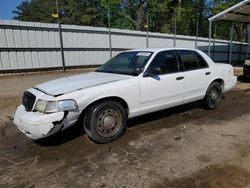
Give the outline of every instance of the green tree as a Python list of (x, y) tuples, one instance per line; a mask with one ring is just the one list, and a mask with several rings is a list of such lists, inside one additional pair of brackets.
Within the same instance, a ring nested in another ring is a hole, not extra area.
[[(199, 29), (199, 36), (208, 37), (208, 18), (235, 4), (241, 0), (158, 0), (59, 0), (60, 15), (60, 19), (63, 24), (70, 24), (94, 26), (108, 27), (108, 7), (110, 8), (111, 28), (133, 29), (145, 31), (147, 12), (149, 16), (149, 31), (155, 32), (172, 33), (174, 32), (175, 19), (177, 24), (177, 34), (186, 35), (196, 35), (196, 26), (198, 23)], [(21, 3), (14, 12), (16, 14), (15, 19), (26, 21), (32, 21), (52, 23), (56, 23), (57, 19), (53, 18), (51, 14), (56, 12), (56, 7), (55, 0), (29, 0)], [(223, 22), (217, 29), (217, 38), (225, 39), (229, 39), (229, 29), (231, 24), (227, 22)], [(246, 25), (238, 24), (234, 25), (237, 34), (235, 39), (242, 40), (241, 33), (246, 30)]]
[[(99, 10), (100, 6), (100, 1), (96, 0), (59, 0), (60, 15), (61, 23), (68, 24), (87, 25), (98, 26), (102, 26), (103, 20)], [(52, 17), (52, 13), (56, 13), (56, 0), (32, 0), (30, 1), (24, 1), (18, 6), (14, 12), (17, 16), (14, 17), (14, 19), (25, 21), (33, 21), (53, 23), (57, 21), (56, 19)]]

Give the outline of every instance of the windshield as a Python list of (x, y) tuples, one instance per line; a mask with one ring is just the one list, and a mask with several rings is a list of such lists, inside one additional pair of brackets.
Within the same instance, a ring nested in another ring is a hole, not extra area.
[(132, 51), (134, 52), (124, 52), (119, 54), (104, 64), (99, 68), (95, 71), (99, 72), (103, 72), (121, 74), (132, 75), (136, 76), (139, 74), (140, 74), (138, 70), (142, 70), (148, 61), (152, 54), (152, 52), (136, 51)]

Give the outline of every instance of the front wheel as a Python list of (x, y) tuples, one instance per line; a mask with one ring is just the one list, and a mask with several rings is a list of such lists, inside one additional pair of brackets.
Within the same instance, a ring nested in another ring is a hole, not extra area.
[(125, 131), (126, 127), (127, 115), (126, 111), (122, 105), (119, 102), (111, 100), (107, 100), (109, 101), (104, 101), (91, 106), (87, 112), (85, 118), (84, 124), (86, 132), (91, 139), (96, 142), (101, 143), (108, 143), (113, 141), (120, 137)]
[(211, 83), (207, 90), (206, 95), (204, 99), (204, 102), (205, 106), (209, 109), (215, 109), (220, 105), (222, 98), (222, 89), (220, 83), (216, 82), (212, 82), (214, 83)]

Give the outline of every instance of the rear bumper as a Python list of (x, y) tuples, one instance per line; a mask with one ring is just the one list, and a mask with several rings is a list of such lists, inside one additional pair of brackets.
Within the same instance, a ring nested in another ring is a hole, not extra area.
[(230, 90), (236, 85), (237, 81), (237, 78), (238, 77), (234, 76), (226, 80), (225, 81), (224, 90), (222, 91), (226, 92)]
[(14, 118), (14, 123), (21, 132), (22, 132), (28, 137), (34, 140), (40, 139), (41, 138), (46, 137), (56, 132), (62, 128), (62, 124), (61, 123), (64, 118), (64, 112), (60, 112), (48, 114), (45, 114), (37, 112), (27, 112), (22, 104), (17, 109)]

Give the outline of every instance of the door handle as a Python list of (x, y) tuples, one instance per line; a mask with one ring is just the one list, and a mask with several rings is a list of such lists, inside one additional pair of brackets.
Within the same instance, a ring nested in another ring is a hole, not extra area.
[(210, 75), (212, 73), (210, 72), (206, 72), (205, 75)]
[(176, 80), (181, 80), (185, 78), (182, 76), (178, 77), (177, 76)]

